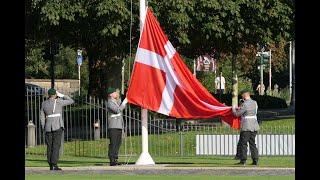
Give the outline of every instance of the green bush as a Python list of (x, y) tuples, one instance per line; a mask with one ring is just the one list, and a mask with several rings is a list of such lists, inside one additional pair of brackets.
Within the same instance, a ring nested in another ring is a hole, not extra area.
[(255, 95), (251, 97), (253, 98), (252, 99), (256, 100), (258, 104), (259, 108), (266, 109), (270, 109), (283, 108), (287, 108), (287, 104), (285, 99), (269, 96), (265, 96)]
[(283, 99), (287, 101), (285, 102), (290, 102), (290, 89), (287, 87), (284, 88), (279, 91), (279, 93), (278, 97)]
[[(269, 96), (267, 95), (260, 96), (262, 95), (251, 95), (251, 98), (257, 101), (260, 110), (261, 109), (274, 109), (283, 108), (287, 108), (287, 104), (285, 100), (281, 98)], [(222, 94), (220, 100), (220, 95), (218, 94), (212, 94), (214, 97), (222, 103), (224, 103), (229, 106), (233, 105), (232, 104), (232, 95), (230, 94)], [(241, 99), (241, 97), (239, 94), (238, 99)]]

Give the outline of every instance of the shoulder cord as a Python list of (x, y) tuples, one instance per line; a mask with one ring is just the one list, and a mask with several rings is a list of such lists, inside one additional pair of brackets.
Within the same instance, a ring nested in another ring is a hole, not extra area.
[(54, 114), (55, 109), (56, 105), (57, 98), (56, 100), (55, 98), (54, 105), (52, 113)]

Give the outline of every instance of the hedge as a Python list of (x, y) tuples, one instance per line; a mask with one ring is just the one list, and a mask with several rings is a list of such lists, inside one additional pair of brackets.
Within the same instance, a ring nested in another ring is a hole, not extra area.
[[(288, 107), (286, 101), (283, 99), (276, 97), (265, 95), (251, 95), (252, 100), (256, 100), (258, 105), (259, 109), (273, 109), (286, 108)], [(217, 100), (221, 102), (227, 104), (225, 105), (231, 106), (232, 104), (232, 95), (230, 94), (221, 94), (221, 100), (219, 94), (212, 94)], [(241, 95), (240, 96), (239, 94), (238, 99), (241, 99)]]

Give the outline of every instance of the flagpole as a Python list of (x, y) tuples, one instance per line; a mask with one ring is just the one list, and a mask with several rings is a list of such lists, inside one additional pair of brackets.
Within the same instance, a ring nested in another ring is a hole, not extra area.
[(292, 41), (290, 41), (289, 56), (289, 92), (290, 98), (291, 100), (292, 92)]
[(269, 92), (271, 96), (272, 92), (272, 86), (271, 88), (272, 84), (272, 78), (271, 80), (272, 76), (272, 71), (271, 67), (272, 69), (271, 64), (272, 66), (271, 61), (271, 48), (269, 51)]
[(80, 95), (81, 85), (80, 87), (81, 83), (80, 85), (81, 81), (80, 69), (80, 65), (78, 65), (78, 73), (79, 87), (79, 97)]
[(196, 61), (197, 60), (193, 59), (193, 65), (194, 67), (193, 68), (194, 72), (193, 73), (196, 78)]
[[(155, 163), (150, 155), (148, 151), (148, 125), (147, 121), (148, 117), (148, 113), (147, 109), (143, 109), (142, 107), (141, 112), (141, 122), (142, 140), (142, 152), (139, 158), (136, 162), (135, 164), (138, 165), (154, 165)], [(146, 10), (146, 5), (145, 0), (139, 0), (140, 10), (140, 38), (143, 28), (143, 23), (145, 22)]]
[(124, 74), (125, 62), (123, 57), (122, 62), (121, 77), (122, 75), (121, 79), (122, 77), (121, 84), (121, 94), (124, 95)]

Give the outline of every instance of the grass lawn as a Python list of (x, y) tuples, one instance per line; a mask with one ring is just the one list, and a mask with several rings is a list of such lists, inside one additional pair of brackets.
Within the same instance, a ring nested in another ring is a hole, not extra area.
[[(231, 129), (227, 127), (209, 127), (211, 128), (197, 129), (192, 129), (186, 132), (169, 132), (149, 135), (149, 152), (154, 156), (158, 156), (162, 157), (167, 156), (179, 156), (181, 151), (180, 150), (181, 145), (180, 144), (182, 138), (183, 145), (183, 156), (194, 156), (196, 153), (196, 134), (239, 134), (239, 131)], [(95, 141), (89, 140), (73, 139), (64, 143), (64, 155), (69, 156), (97, 157), (101, 157), (103, 158), (107, 156), (107, 148), (109, 143), (109, 139), (102, 139)], [(295, 121), (293, 117), (289, 119), (286, 119), (270, 121), (266, 121), (262, 122), (261, 127), (260, 134), (294, 134), (294, 125)], [(140, 155), (141, 149), (141, 135), (132, 136), (134, 135), (125, 137), (121, 145), (119, 155), (132, 154), (136, 156)], [(31, 148), (26, 148), (26, 154), (41, 155), (45, 155), (46, 149), (46, 145), (38, 145), (37, 147)]]
[(287, 119), (271, 120), (263, 121), (261, 125), (261, 127), (272, 127), (287, 126), (294, 127), (295, 125), (295, 119), (293, 118), (287, 118)]
[[(232, 130), (225, 127), (216, 128), (185, 132), (181, 133), (174, 132), (170, 132), (157, 135), (149, 134), (149, 151), (157, 164), (170, 164), (173, 166), (231, 166), (238, 161), (233, 160), (231, 156), (195, 156), (196, 147), (195, 136), (197, 134), (218, 134), (239, 133), (238, 131)], [(94, 141), (79, 140), (69, 141), (64, 143), (64, 155), (61, 157), (59, 162), (61, 167), (99, 165), (106, 165), (108, 162), (107, 155), (108, 139), (100, 139), (102, 140)], [(295, 118), (290, 118), (288, 119), (277, 120), (271, 121), (271, 120), (262, 122), (260, 134), (287, 133), (294, 132)], [(133, 154), (129, 162), (130, 163), (134, 163), (140, 154), (141, 150), (141, 136), (128, 136), (123, 141), (120, 150), (120, 155), (126, 154), (128, 155)], [(44, 144), (33, 148), (26, 148), (26, 157), (25, 166), (47, 166), (45, 153), (47, 148)], [(272, 157), (260, 157), (260, 166), (279, 167), (294, 167), (294, 156), (278, 157), (270, 156)], [(183, 156), (180, 157), (180, 138), (183, 137)], [(120, 162), (125, 162), (128, 160), (124, 157), (120, 157)]]
[(207, 180), (213, 180), (211, 179), (218, 180), (295, 180), (294, 176), (218, 176), (200, 175), (196, 176), (190, 175), (180, 176), (182, 175), (176, 175), (172, 176), (166, 175), (114, 175), (102, 174), (80, 175), (68, 175), (49, 174), (45, 175), (28, 175), (26, 176), (26, 180), (53, 180), (57, 179), (70, 180), (85, 180), (92, 179), (99, 180), (97, 179), (110, 180), (149, 180), (153, 179), (158, 180), (192, 180), (196, 179)]
[[(236, 166), (232, 165), (238, 161), (233, 159), (233, 157), (227, 156), (200, 156), (198, 157), (153, 157), (154, 161), (158, 164), (169, 164), (169, 166), (179, 167), (186, 166), (194, 166), (209, 167)], [(108, 165), (109, 160), (106, 158), (82, 157), (63, 156), (59, 161), (59, 166), (64, 167), (87, 166), (103, 166)], [(260, 157), (260, 162), (259, 167), (295, 167), (295, 156), (285, 156), (283, 157)], [(46, 161), (46, 156), (31, 156), (26, 158), (25, 165), (27, 167), (47, 167), (48, 165)], [(129, 160), (129, 164), (134, 164), (138, 157), (137, 155)], [(120, 157), (119, 161), (124, 163), (128, 160), (124, 157)], [(250, 159), (248, 159), (248, 163), (252, 163)]]

